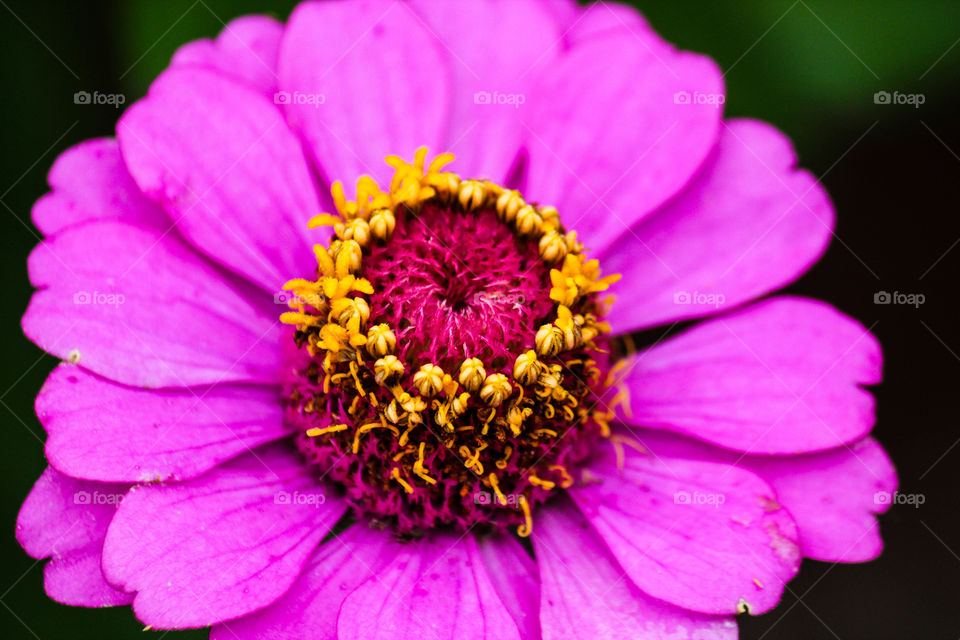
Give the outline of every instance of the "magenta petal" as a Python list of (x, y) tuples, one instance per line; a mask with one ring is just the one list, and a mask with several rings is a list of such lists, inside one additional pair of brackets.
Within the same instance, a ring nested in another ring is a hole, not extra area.
[(750, 456), (740, 463), (752, 469), (773, 487), (781, 504), (790, 511), (798, 526), (802, 551), (805, 557), (828, 562), (862, 562), (874, 559), (880, 554), (883, 544), (875, 514), (884, 512), (891, 506), (891, 497), (897, 488), (896, 471), (882, 447), (874, 440), (867, 438), (849, 446), (822, 453), (787, 457), (770, 457)]
[(76, 480), (63, 475), (48, 467), (38, 480), (21, 508), (17, 521), (17, 539), (26, 551), (35, 558), (51, 558), (44, 569), (44, 584), (48, 595), (56, 601), (73, 606), (100, 607), (129, 604), (134, 596), (113, 588), (106, 582), (100, 568), (102, 547), (108, 526), (129, 485), (113, 485)]
[(103, 568), (109, 582), (128, 591), (137, 591), (133, 607), (139, 619), (158, 628), (202, 627), (247, 614), (276, 601), (295, 582), (314, 549), (344, 511), (343, 502), (319, 486), (296, 455), (276, 445), (236, 459), (199, 478), (178, 484), (137, 486), (129, 493), (110, 525), (105, 542)]
[(271, 17), (259, 15), (238, 17), (228, 23), (215, 40), (203, 39), (189, 43), (179, 48), (172, 58), (171, 66), (184, 65), (195, 65), (215, 70), (232, 78), (241, 80), (266, 95), (272, 100), (277, 86), (276, 66), (283, 25)]
[(620, 445), (625, 459), (620, 469), (612, 446), (605, 446), (587, 473), (598, 482), (587, 482), (570, 489), (571, 495), (634, 583), (649, 595), (687, 609), (711, 614), (760, 613), (776, 606), (786, 582), (796, 574), (801, 561), (795, 524), (789, 514), (776, 503), (774, 491), (754, 473), (730, 465), (638, 453), (634, 449)]
[(284, 596), (268, 607), (245, 617), (218, 625), (211, 631), (211, 640), (240, 640), (266, 638), (285, 638), (301, 640), (333, 640), (337, 638), (337, 620), (342, 602), (356, 587), (369, 579), (374, 579), (378, 572), (398, 551), (398, 544), (392, 541), (391, 533), (371, 529), (365, 521), (354, 525), (341, 535), (335, 537), (316, 550), (300, 577)]
[(118, 137), (127, 164), (140, 189), (165, 207), (181, 232), (203, 252), (273, 293), (289, 278), (311, 274), (315, 266), (307, 234), (306, 221), (320, 209), (301, 145), (286, 125), (277, 106), (257, 92), (212, 71), (196, 67), (176, 66), (162, 74), (152, 85), (147, 97), (133, 105), (118, 123)]
[(604, 250), (599, 259), (607, 273), (620, 273), (624, 278), (611, 289), (623, 297), (610, 318), (614, 332), (627, 332), (667, 322), (711, 314), (734, 307), (783, 286), (802, 274), (819, 258), (830, 240), (834, 222), (833, 208), (823, 188), (810, 173), (796, 169), (797, 158), (788, 139), (770, 125), (754, 121), (740, 120), (725, 124), (716, 153), (688, 188), (676, 199)]
[(537, 614), (540, 598), (540, 588), (536, 564), (520, 543), (510, 535), (493, 535), (484, 537), (478, 540), (478, 545), (490, 579), (504, 606), (514, 620), (520, 633), (521, 640), (536, 640), (541, 638), (539, 620)]
[[(648, 40), (654, 39), (659, 40), (659, 36), (640, 13), (634, 7), (613, 2), (598, 2), (589, 4), (581, 8), (575, 8), (572, 15), (567, 15), (564, 21), (564, 38), (568, 46), (575, 46), (590, 38), (608, 36), (612, 32), (628, 33), (639, 39)], [(563, 12), (568, 12), (567, 7), (575, 3), (561, 2)], [(540, 0), (546, 2), (551, 2), (554, 0)]]
[(874, 514), (886, 512), (897, 486), (896, 472), (882, 447), (870, 437), (847, 446), (824, 452), (791, 456), (756, 456), (720, 449), (696, 440), (661, 431), (630, 429), (621, 434), (634, 439), (658, 455), (736, 464), (752, 471), (765, 480), (776, 493), (776, 501), (790, 512), (797, 524), (801, 549), (805, 557), (828, 562), (861, 562), (875, 558), (882, 550), (882, 540)]
[(574, 46), (543, 74), (543, 80), (532, 90), (528, 102), (531, 112), (525, 132), (529, 158), (529, 172), (525, 194), (532, 200), (558, 206), (568, 228), (577, 230), (585, 245), (599, 251), (679, 191), (690, 180), (716, 143), (722, 110), (715, 104), (676, 103), (677, 92), (712, 96), (718, 102), (724, 91), (719, 69), (708, 58), (675, 50), (650, 31), (639, 32), (623, 29), (598, 38), (587, 38)]
[(275, 305), (248, 303), (249, 290), (232, 285), (221, 273), (173, 235), (112, 221), (99, 221), (68, 229), (41, 243), (31, 254), (28, 264), (31, 282), (38, 288), (22, 321), (24, 332), (43, 349), (59, 358), (79, 363), (98, 374), (125, 384), (148, 387), (201, 385), (222, 382), (274, 382), (278, 376), (280, 334)]
[(116, 590), (105, 581), (101, 570), (102, 552), (102, 541), (85, 549), (72, 551), (51, 559), (44, 568), (44, 587), (48, 596), (58, 602), (71, 606), (91, 607), (95, 608), (128, 605), (133, 601), (133, 595)]
[(627, 578), (604, 544), (569, 500), (564, 499), (558, 503), (538, 510), (533, 533), (533, 541), (543, 586), (540, 614), (544, 640), (570, 639), (572, 630), (576, 630), (576, 637), (615, 640), (633, 640), (642, 638), (680, 640), (736, 640), (737, 628), (734, 618), (711, 616), (684, 610), (645, 595)]
[(438, 152), (447, 126), (449, 105), (448, 70), (445, 52), (407, 4), (388, 0), (361, 0), (354, 2), (306, 2), (298, 6), (291, 17), (280, 49), (280, 88), (285, 94), (285, 109), (294, 128), (302, 133), (327, 178), (352, 186), (358, 176), (368, 174), (386, 185), (393, 171), (383, 162), (387, 153), (408, 157), (422, 144)]
[(861, 386), (880, 382), (882, 355), (876, 339), (863, 326), (823, 303), (797, 298), (781, 297), (762, 302), (735, 314), (707, 321), (634, 357), (628, 364), (624, 382), (630, 393), (631, 415), (623, 419), (630, 424), (668, 429), (748, 453), (784, 454), (824, 450), (857, 440), (868, 433), (874, 422), (874, 397)]
[(521, 146), (524, 121), (528, 119), (526, 104), (528, 88), (537, 71), (551, 63), (562, 48), (559, 25), (552, 15), (553, 9), (539, 0), (446, 0), (440, 3), (430, 0), (416, 0), (410, 3), (429, 27), (429, 31), (439, 45), (449, 52), (452, 112), (443, 150), (452, 152), (458, 157), (449, 167), (464, 177), (486, 177), (502, 183), (516, 160)]
[(291, 433), (283, 426), (280, 396), (275, 388), (230, 385), (184, 390), (153, 391), (117, 385), (73, 365), (63, 364), (53, 371), (37, 397), (36, 411), (49, 436), (46, 445), (47, 459), (60, 471), (75, 477), (108, 482), (140, 482), (180, 480), (196, 476), (243, 452)]
[(452, 535), (431, 536), (405, 545), (388, 565), (350, 594), (341, 607), (338, 628), (338, 640), (393, 640), (399, 638), (429, 638), (433, 640), (519, 640), (517, 626), (501, 602), (489, 576), (476, 542), (471, 534), (459, 537)]
[(36, 202), (32, 210), (32, 219), (43, 235), (51, 235), (63, 229), (89, 220), (115, 218), (143, 225), (167, 229), (172, 223), (162, 209), (141, 193), (126, 169), (116, 140), (104, 138), (85, 141), (64, 151), (53, 164), (48, 176), (48, 182), (52, 190)]

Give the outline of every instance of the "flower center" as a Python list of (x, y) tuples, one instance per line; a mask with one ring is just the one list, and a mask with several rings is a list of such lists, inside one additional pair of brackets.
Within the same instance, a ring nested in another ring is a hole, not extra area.
[(339, 482), (356, 510), (372, 514), (406, 534), (446, 525), (465, 529), (481, 524), (497, 529), (516, 524), (519, 535), (530, 535), (532, 507), (574, 482), (573, 472), (598, 438), (608, 436), (612, 410), (602, 400), (607, 390), (604, 305), (598, 297), (618, 276), (600, 277), (597, 261), (587, 260), (574, 232), (564, 230), (556, 209), (526, 203), (520, 194), (487, 181), (465, 180), (441, 169), (454, 158), (443, 153), (425, 167), (426, 148), (420, 148), (412, 164), (391, 156), (386, 161), (396, 170), (388, 191), (382, 191), (368, 176), (358, 180), (356, 201), (347, 201), (339, 182), (332, 186), (338, 215), (322, 214), (311, 219), (310, 226), (333, 225), (335, 235), (329, 246), (317, 245), (318, 278), (292, 280), (284, 287), (295, 294), (282, 321), (295, 326), (296, 353), (288, 386), (287, 420), (297, 429), (296, 445), (319, 474)]
[(363, 271), (375, 291), (370, 297), (371, 309), (383, 310), (383, 317), (400, 319), (391, 325), (397, 337), (397, 356), (402, 362), (427, 361), (453, 373), (465, 358), (475, 357), (499, 371), (521, 351), (528, 349), (531, 335), (553, 310), (553, 303), (544, 292), (544, 281), (549, 282), (549, 268), (540, 260), (536, 245), (530, 240), (518, 238), (498, 220), (494, 208), (467, 213), (434, 203), (426, 203), (419, 212), (401, 216), (389, 243), (371, 248), (369, 258), (364, 258)]

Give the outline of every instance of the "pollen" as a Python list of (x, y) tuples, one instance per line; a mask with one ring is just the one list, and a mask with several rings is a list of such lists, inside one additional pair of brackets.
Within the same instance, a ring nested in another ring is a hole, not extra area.
[(589, 259), (575, 232), (564, 228), (557, 208), (527, 201), (520, 192), (483, 179), (464, 179), (444, 168), (455, 158), (447, 152), (427, 161), (427, 149), (420, 148), (411, 163), (392, 155), (385, 159), (395, 172), (385, 189), (366, 176), (357, 181), (355, 200), (348, 200), (341, 183), (332, 184), (334, 212), (315, 215), (307, 226), (333, 228), (331, 242), (314, 246), (317, 271), (290, 280), (284, 288), (294, 294), (281, 320), (292, 327), (291, 379), (285, 384), (287, 420), (297, 428), (297, 446), (317, 474), (337, 481), (355, 510), (372, 515), (401, 534), (417, 535), (435, 527), (513, 529), (522, 537), (531, 534), (535, 507), (574, 483), (576, 472), (599, 438), (608, 437), (613, 411), (603, 400), (614, 379), (607, 364), (609, 325), (604, 321), (610, 301), (599, 297), (618, 277), (601, 275), (598, 261)]

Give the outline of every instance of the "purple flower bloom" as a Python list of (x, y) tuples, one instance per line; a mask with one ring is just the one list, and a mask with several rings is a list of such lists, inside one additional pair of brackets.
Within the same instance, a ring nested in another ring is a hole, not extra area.
[[(63, 153), (49, 174), (52, 191), (35, 204), (33, 220), (46, 237), (29, 258), (35, 293), (22, 323), (28, 337), (66, 362), (54, 370), (36, 401), (50, 463), (22, 507), (16, 533), (26, 552), (47, 562), (44, 583), (51, 598), (76, 606), (132, 605), (139, 620), (158, 629), (213, 626), (213, 638), (735, 638), (735, 613), (769, 611), (804, 558), (841, 562), (869, 561), (882, 547), (874, 515), (886, 509), (897, 478), (884, 450), (869, 437), (875, 404), (863, 386), (880, 382), (881, 348), (865, 328), (822, 302), (769, 294), (802, 274), (822, 253), (833, 231), (833, 206), (780, 132), (758, 121), (722, 119), (723, 83), (711, 60), (671, 48), (632, 10), (536, 0), (302, 3), (285, 26), (267, 17), (240, 17), (215, 40), (189, 43), (118, 124), (117, 139), (88, 141)], [(639, 330), (702, 318), (680, 334), (635, 351), (628, 336)], [(356, 200), (347, 200), (339, 181), (358, 184)]]

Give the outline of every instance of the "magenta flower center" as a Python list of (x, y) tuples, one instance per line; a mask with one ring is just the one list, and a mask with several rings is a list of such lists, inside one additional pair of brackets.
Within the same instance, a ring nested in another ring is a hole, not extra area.
[(465, 358), (476, 357), (498, 371), (532, 346), (531, 337), (554, 309), (547, 294), (550, 268), (540, 259), (535, 243), (518, 238), (498, 220), (495, 210), (487, 209), (466, 214), (461, 210), (427, 203), (419, 213), (401, 217), (389, 243), (371, 248), (369, 259), (364, 259), (364, 274), (374, 287), (374, 294), (370, 296), (371, 309), (382, 310), (383, 317), (400, 319), (394, 328), (397, 338), (397, 357), (403, 361), (420, 360), (438, 365), (446, 371), (454, 371)]
[(609, 410), (601, 400), (606, 390), (603, 308), (598, 296), (616, 277), (601, 278), (596, 261), (587, 260), (575, 234), (564, 229), (555, 209), (527, 204), (520, 194), (486, 181), (465, 180), (439, 169), (453, 157), (445, 153), (424, 169), (425, 150), (419, 150), (413, 165), (388, 157), (396, 172), (389, 191), (381, 191), (368, 177), (359, 180), (357, 201), (347, 202), (338, 183), (333, 196), (340, 216), (317, 215), (311, 226), (332, 225), (336, 235), (328, 247), (316, 246), (319, 267), (316, 280), (293, 279), (286, 287), (297, 295), (282, 320), (296, 326), (295, 341), (300, 348), (288, 386), (288, 419), (297, 429), (297, 446), (319, 475), (337, 481), (356, 510), (377, 516), (404, 534), (442, 526), (501, 528), (516, 524), (521, 535), (530, 534), (532, 507), (574, 482), (575, 472), (598, 437), (608, 435)]

